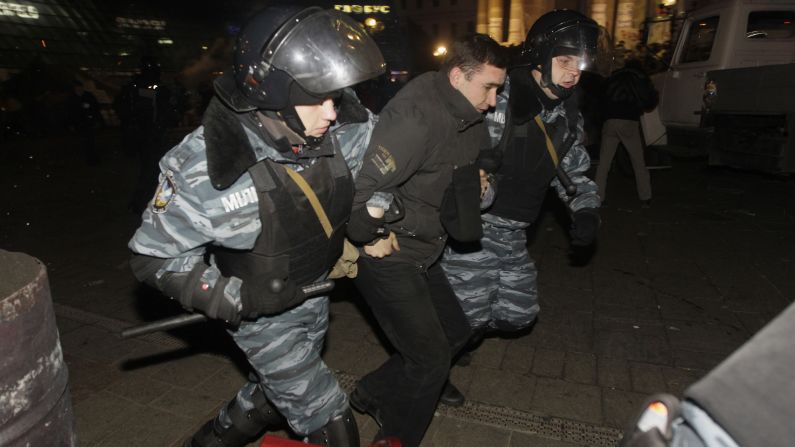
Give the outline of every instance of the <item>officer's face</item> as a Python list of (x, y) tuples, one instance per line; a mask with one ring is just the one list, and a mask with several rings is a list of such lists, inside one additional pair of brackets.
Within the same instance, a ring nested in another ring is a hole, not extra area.
[(327, 97), (321, 104), (311, 105), (296, 105), (295, 109), (305, 129), (305, 136), (320, 137), (327, 132), (330, 125), (336, 118), (336, 113), (333, 100)]
[(496, 106), (496, 100), (497, 90), (503, 85), (506, 75), (506, 70), (489, 64), (482, 64), (478, 71), (472, 70), (468, 75), (458, 67), (453, 68), (449, 74), (449, 78), (452, 85), (455, 89), (462, 93), (477, 110), (484, 113), (490, 108)]
[(582, 58), (578, 56), (568, 55), (563, 55), (552, 58), (552, 65), (551, 76), (554, 83), (565, 88), (572, 88), (578, 83), (581, 73)]
[[(551, 77), (552, 83), (567, 89), (572, 88), (579, 82), (581, 74), (581, 66), (583, 61), (581, 57), (572, 55), (563, 55), (552, 58), (551, 68)], [(552, 99), (559, 99), (547, 87), (541, 87), (545, 94)], [(533, 70), (532, 75), (541, 86), (541, 73), (537, 70)]]

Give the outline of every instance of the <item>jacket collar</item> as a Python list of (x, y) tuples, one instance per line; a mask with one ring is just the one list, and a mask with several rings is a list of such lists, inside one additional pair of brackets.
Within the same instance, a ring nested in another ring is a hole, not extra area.
[(483, 114), (474, 107), (464, 95), (453, 87), (450, 82), (447, 74), (438, 70), (434, 75), (434, 81), (440, 96), (446, 107), (456, 120), (459, 126), (459, 132), (474, 124), (483, 120)]

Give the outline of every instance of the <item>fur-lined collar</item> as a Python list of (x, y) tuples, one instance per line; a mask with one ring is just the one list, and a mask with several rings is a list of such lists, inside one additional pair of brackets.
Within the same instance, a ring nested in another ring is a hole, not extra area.
[[(332, 156), (337, 153), (335, 137), (328, 133), (320, 146), (303, 150), (297, 153), (293, 151), (287, 133), (289, 129), (284, 123), (280, 123), (272, 116), (263, 116), (264, 120), (260, 121), (256, 112), (250, 111), (240, 113), (234, 112), (215, 96), (211, 101), (204, 114), (203, 121), (208, 175), (214, 188), (218, 190), (223, 190), (229, 187), (253, 165), (263, 158), (268, 158), (280, 163), (312, 164), (311, 159), (326, 156)], [(260, 141), (256, 148), (252, 146), (252, 134), (257, 136)], [(302, 144), (304, 140), (294, 134), (294, 144)]]
[[(217, 98), (213, 98), (205, 111), (202, 121), (204, 128), (204, 133), (208, 166), (208, 174), (214, 188), (221, 190), (228, 188), (251, 166), (257, 162), (256, 156), (240, 119), (247, 119), (249, 116), (239, 116), (230, 109), (224, 106)], [(241, 115), (249, 115), (248, 111)]]

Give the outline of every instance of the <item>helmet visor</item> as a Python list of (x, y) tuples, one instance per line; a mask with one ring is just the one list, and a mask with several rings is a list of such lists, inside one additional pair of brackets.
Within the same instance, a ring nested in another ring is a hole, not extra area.
[(551, 57), (558, 63), (565, 65), (564, 69), (586, 71), (593, 72), (605, 76), (610, 73), (611, 61), (610, 43), (603, 28), (595, 25), (579, 23), (572, 23), (554, 31), (550, 36)]
[(366, 32), (363, 26), (345, 14), (331, 10), (323, 10), (311, 15), (293, 27), (275, 47), (266, 47), (264, 56), (275, 67), (286, 72), (306, 90), (316, 94), (324, 94), (350, 86), (382, 74), (385, 70), (385, 63), (382, 55), (376, 44)]

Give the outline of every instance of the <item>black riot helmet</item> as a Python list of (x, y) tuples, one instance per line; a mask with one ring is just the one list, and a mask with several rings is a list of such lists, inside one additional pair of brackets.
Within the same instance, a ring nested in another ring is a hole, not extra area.
[(564, 99), (572, 94), (574, 88), (565, 88), (552, 83), (551, 72), (552, 59), (557, 56), (568, 55), (578, 56), (580, 60), (579, 70), (593, 70), (601, 67), (599, 54), (603, 53), (606, 41), (603, 31), (596, 22), (580, 13), (575, 11), (563, 9), (551, 11), (541, 16), (532, 26), (528, 33), (523, 45), (522, 56), (522, 65), (530, 65), (534, 69), (538, 69), (542, 75), (542, 86), (550, 89), (557, 97)]
[(271, 6), (252, 17), (239, 34), (235, 45), (233, 74), (223, 76), (216, 81), (216, 90), (223, 101), (237, 112), (257, 110), (279, 111), (296, 104), (294, 97), (306, 102), (308, 98), (322, 99), (334, 95), (342, 89), (382, 74), (385, 69), (385, 62), (377, 46), (361, 24), (341, 12), (292, 4)]

